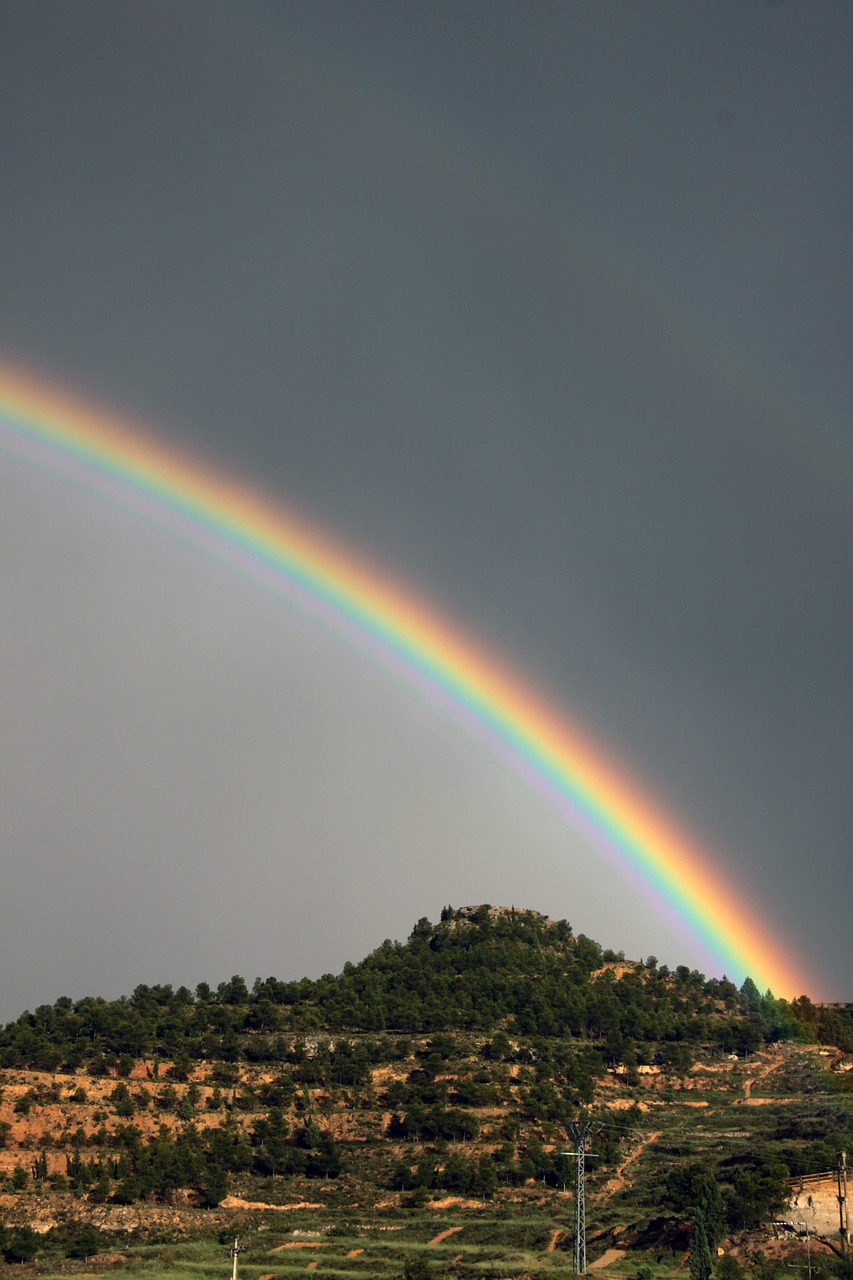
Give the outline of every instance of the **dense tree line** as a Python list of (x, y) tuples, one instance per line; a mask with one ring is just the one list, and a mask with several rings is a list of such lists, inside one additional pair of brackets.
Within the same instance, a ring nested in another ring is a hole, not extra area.
[[(853, 1006), (822, 1008), (803, 997), (790, 1003), (759, 992), (749, 978), (739, 990), (728, 980), (709, 979), (683, 965), (672, 971), (649, 956), (644, 965), (620, 966), (622, 958), (582, 935), (575, 937), (567, 921), (551, 922), (533, 912), (494, 913), (487, 907), (458, 913), (447, 907), (438, 926), (420, 919), (405, 944), (387, 941), (358, 964), (346, 964), (341, 975), (290, 982), (257, 979), (251, 989), (239, 975), (213, 988), (203, 982), (196, 988), (142, 985), (118, 1000), (62, 998), (24, 1014), (0, 1030), (0, 1066), (53, 1070), (83, 1067), (95, 1073), (126, 1075), (135, 1059), (170, 1059), (187, 1073), (197, 1060), (284, 1062), (293, 1056), (294, 1036), (323, 1032), (430, 1034), (452, 1029), (483, 1033), (501, 1028), (514, 1037), (575, 1038), (603, 1046), (612, 1061), (643, 1060), (645, 1045), (712, 1044), (727, 1052), (746, 1053), (769, 1041), (792, 1038), (853, 1048)], [(331, 1071), (341, 1083), (355, 1084), (366, 1077), (370, 1051), (351, 1046), (337, 1049), (333, 1060), (303, 1069)], [(669, 1050), (674, 1065), (686, 1062), (685, 1051)]]
[[(164, 1125), (147, 1142), (136, 1125), (124, 1125), (109, 1133), (86, 1135), (66, 1153), (65, 1173), (49, 1178), (45, 1151), (35, 1154), (29, 1171), (18, 1165), (9, 1181), (9, 1190), (22, 1191), (50, 1183), (54, 1190), (69, 1190), (96, 1203), (130, 1204), (140, 1199), (170, 1203), (181, 1190), (195, 1191), (202, 1206), (215, 1207), (227, 1193), (230, 1175), (247, 1173), (275, 1177), (337, 1178), (340, 1172), (340, 1155), (332, 1136), (309, 1118), (293, 1130), (280, 1108), (272, 1107), (246, 1131), (230, 1119), (218, 1126), (200, 1130), (190, 1123), (177, 1133)], [(93, 1138), (97, 1145), (96, 1154), (86, 1156), (81, 1149), (92, 1145)]]
[(742, 1160), (734, 1160), (714, 1167), (698, 1164), (677, 1165), (665, 1176), (664, 1199), (666, 1206), (680, 1216), (698, 1221), (711, 1249), (715, 1249), (725, 1236), (732, 1232), (751, 1229), (780, 1215), (787, 1201), (789, 1168), (772, 1155), (759, 1153)]

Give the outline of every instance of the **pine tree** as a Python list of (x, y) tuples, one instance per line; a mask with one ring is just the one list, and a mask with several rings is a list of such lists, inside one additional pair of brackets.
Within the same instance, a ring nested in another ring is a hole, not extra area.
[(697, 1208), (694, 1215), (689, 1266), (689, 1272), (691, 1280), (711, 1280), (713, 1269), (712, 1258), (704, 1212), (701, 1208)]

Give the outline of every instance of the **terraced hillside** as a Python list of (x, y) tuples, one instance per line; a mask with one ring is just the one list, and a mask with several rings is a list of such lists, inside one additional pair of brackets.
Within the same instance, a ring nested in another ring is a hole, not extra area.
[[(6, 1258), (33, 1253), (32, 1266), (74, 1268), (73, 1253), (112, 1252), (114, 1267), (149, 1271), (155, 1254), (175, 1268), (208, 1274), (230, 1265), (222, 1242), (237, 1232), (247, 1245), (241, 1261), (251, 1280), (313, 1270), (351, 1275), (435, 1274), (512, 1276), (566, 1271), (572, 1259), (571, 1124), (593, 1121), (587, 1192), (589, 1257), (606, 1274), (679, 1274), (686, 1266), (697, 1207), (732, 1273), (759, 1248), (770, 1254), (803, 1248), (777, 1221), (804, 1222), (808, 1208), (805, 1178), (833, 1169), (841, 1149), (853, 1150), (853, 1111), (847, 1080), (849, 1011), (790, 1004), (684, 970), (629, 962), (535, 913), (471, 907), (417, 925), (406, 945), (388, 943), (339, 977), (293, 984), (257, 982), (251, 992), (238, 977), (214, 991), (139, 987), (127, 1001), (59, 1001), (11, 1023), (0, 1037), (0, 1169)], [(809, 1240), (814, 1266), (839, 1240), (820, 1218), (827, 1245)], [(842, 1046), (820, 1045), (829, 1025)]]

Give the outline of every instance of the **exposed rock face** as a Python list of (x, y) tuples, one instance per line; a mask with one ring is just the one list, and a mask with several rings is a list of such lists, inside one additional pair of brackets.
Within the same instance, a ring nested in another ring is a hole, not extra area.
[(39, 1234), (45, 1234), (56, 1227), (72, 1225), (90, 1225), (107, 1234), (138, 1234), (165, 1237), (195, 1234), (201, 1229), (216, 1231), (244, 1219), (244, 1213), (236, 1214), (222, 1211), (201, 1210), (187, 1206), (168, 1206), (146, 1203), (131, 1206), (109, 1205), (95, 1205), (84, 1199), (58, 1193), (41, 1195), (20, 1195), (0, 1194), (0, 1222), (11, 1228), (29, 1226)]

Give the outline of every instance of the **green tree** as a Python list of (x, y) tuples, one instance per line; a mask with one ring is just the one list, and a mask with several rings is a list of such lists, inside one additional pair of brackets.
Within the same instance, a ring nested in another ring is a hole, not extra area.
[(692, 1213), (699, 1211), (702, 1217), (704, 1230), (711, 1249), (715, 1248), (726, 1234), (726, 1208), (716, 1175), (710, 1168), (695, 1164), (677, 1166), (668, 1173), (665, 1186), (665, 1198), (668, 1205), (685, 1219)]
[(487, 1199), (491, 1199), (497, 1189), (498, 1183), (497, 1171), (494, 1161), (488, 1156), (483, 1156), (480, 1160), (473, 1180), (472, 1189), (474, 1193)]
[(265, 1118), (258, 1121), (252, 1128), (251, 1139), (255, 1147), (254, 1164), (260, 1173), (274, 1177), (286, 1167), (290, 1147), (288, 1143), (289, 1127), (280, 1108), (272, 1107)]
[(178, 1118), (186, 1122), (192, 1120), (194, 1113), (194, 1107), (189, 1097), (184, 1095), (179, 1101), (176, 1107), (175, 1112)]
[(206, 1208), (214, 1208), (218, 1206), (228, 1193), (229, 1179), (227, 1171), (220, 1166), (211, 1163), (205, 1172), (201, 1180), (200, 1195), (202, 1206)]
[(416, 1254), (405, 1260), (402, 1274), (403, 1280), (432, 1280), (435, 1274), (432, 1266), (427, 1258), (422, 1254)]
[(38, 1235), (28, 1226), (24, 1226), (15, 1230), (9, 1237), (3, 1249), (3, 1255), (6, 1261), (12, 1263), (16, 1262), (23, 1263), (32, 1260), (38, 1252), (40, 1241)]
[(750, 1229), (756, 1227), (763, 1221), (778, 1216), (785, 1202), (787, 1193), (786, 1180), (790, 1173), (787, 1166), (773, 1159), (757, 1160), (755, 1167), (738, 1171), (735, 1175), (731, 1189), (727, 1194), (728, 1221), (730, 1226), (737, 1229)]
[(730, 1255), (726, 1255), (717, 1262), (715, 1270), (716, 1274), (716, 1280), (746, 1280), (747, 1273), (737, 1260)]
[(130, 1118), (134, 1114), (136, 1107), (135, 1101), (126, 1083), (122, 1079), (116, 1086), (109, 1097), (115, 1108), (117, 1115), (122, 1118)]
[(92, 1225), (81, 1225), (74, 1230), (70, 1236), (66, 1245), (66, 1254), (69, 1258), (86, 1259), (99, 1252), (101, 1241), (100, 1231)]
[(691, 1280), (711, 1280), (713, 1269), (711, 1250), (704, 1214), (701, 1208), (697, 1208), (694, 1217), (691, 1239), (691, 1250), (689, 1264), (689, 1272)]
[(166, 1071), (166, 1075), (172, 1079), (183, 1082), (187, 1081), (192, 1070), (193, 1064), (187, 1052), (184, 1049), (175, 1055), (173, 1063)]

